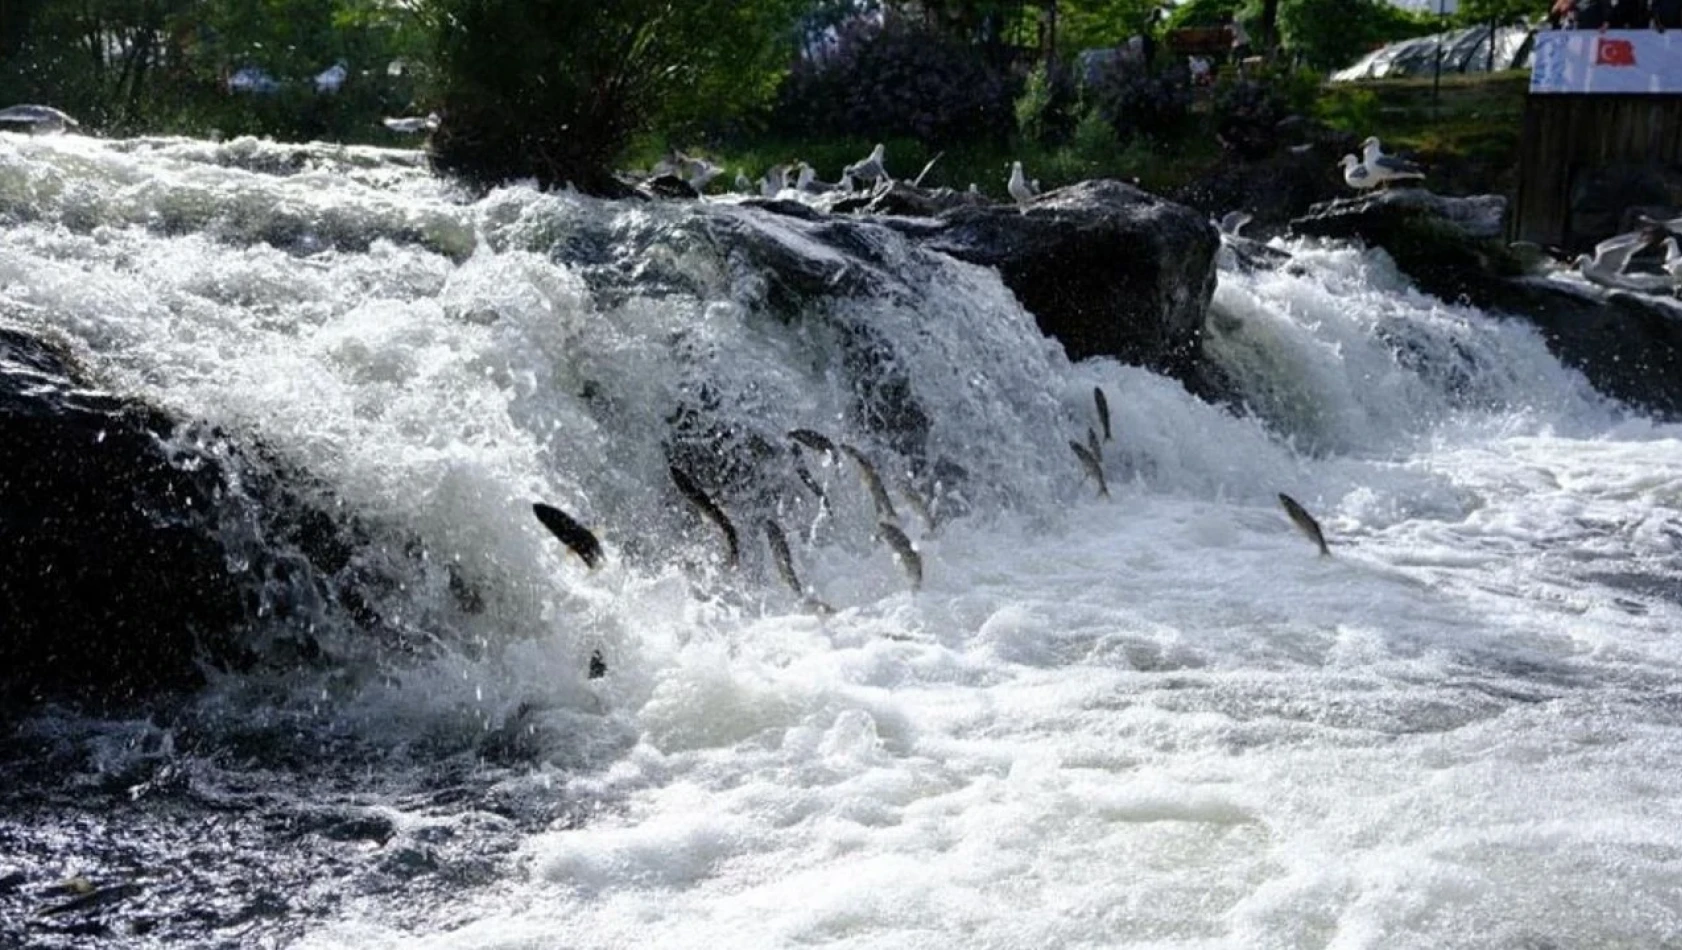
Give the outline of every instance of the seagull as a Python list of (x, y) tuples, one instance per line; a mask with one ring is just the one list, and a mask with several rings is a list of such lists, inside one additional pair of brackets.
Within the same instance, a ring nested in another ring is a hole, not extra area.
[(796, 180), (794, 187), (801, 191), (811, 191), (816, 178), (816, 170), (803, 161), (799, 161), (794, 166), (797, 171)]
[(1340, 162), (1342, 168), (1345, 182), (1352, 188), (1359, 190), (1371, 189), (1378, 184), (1365, 165), (1354, 154), (1346, 154)]
[(43, 105), (21, 104), (0, 110), (0, 128), (28, 132), (32, 134), (47, 133), (62, 133), (68, 128), (79, 128), (79, 122), (67, 114), (55, 108)]
[(1362, 143), (1363, 155), (1363, 163), (1370, 177), (1377, 183), (1381, 184), (1399, 180), (1422, 180), (1425, 176), (1423, 168), (1417, 164), (1397, 157), (1384, 155), (1381, 149), (1380, 140), (1375, 136), (1370, 136)]
[(413, 134), (432, 131), (438, 128), (441, 119), (435, 111), (424, 117), (416, 117), (386, 118), (382, 119), (382, 123), (387, 129), (397, 133), (408, 134)]
[(721, 167), (703, 158), (693, 158), (685, 157), (679, 165), (680, 171), (686, 182), (698, 193), (703, 193), (710, 182), (725, 170)]
[(787, 187), (787, 181), (788, 165), (777, 165), (768, 170), (765, 175), (759, 181), (760, 194), (765, 197), (774, 197)]
[(345, 81), (348, 75), (346, 60), (340, 59), (331, 67), (318, 74), (313, 78), (318, 93), (336, 93)]
[(1224, 235), (1237, 237), (1241, 236), (1241, 230), (1253, 220), (1253, 215), (1242, 211), (1234, 210), (1223, 216), (1217, 224), (1218, 230)]
[(1625, 268), (1636, 253), (1654, 243), (1658, 232), (1645, 228), (1616, 236), (1596, 244), (1593, 255), (1578, 255), (1572, 266), (1591, 282), (1614, 289), (1635, 290), (1663, 289), (1674, 285), (1674, 279), (1669, 276), (1624, 274)]
[(892, 179), (885, 170), (884, 160), (885, 156), (885, 147), (878, 142), (866, 159), (848, 166), (844, 170), (844, 175), (858, 179), (869, 179), (873, 182), (885, 179), (891, 184)]
[(734, 181), (734, 191), (740, 193), (751, 194), (754, 189), (753, 183), (747, 177), (743, 171), (739, 169), (736, 174)]
[(1036, 195), (1026, 180), (1020, 161), (1013, 161), (1010, 175), (1007, 185), (1007, 192), (1016, 202), (1021, 212), (1025, 214), (1028, 205)]

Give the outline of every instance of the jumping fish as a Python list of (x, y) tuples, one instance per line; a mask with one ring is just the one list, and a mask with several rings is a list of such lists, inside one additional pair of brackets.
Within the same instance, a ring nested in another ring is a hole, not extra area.
[(726, 564), (735, 567), (739, 560), (739, 543), (736, 529), (722, 509), (709, 497), (700, 488), (688, 474), (675, 466), (669, 466), (670, 478), (679, 490), (700, 512), (703, 516), (714, 523), (724, 535), (727, 552)]
[(1102, 426), (1104, 441), (1112, 441), (1112, 433), (1109, 409), (1106, 396), (1101, 387), (1095, 386), (1093, 392), (1097, 413)]
[(821, 507), (824, 511), (830, 510), (826, 492), (807, 467), (796, 452), (794, 460), (794, 468), (797, 475), (805, 486), (817, 497)]
[(1279, 493), (1278, 497), (1288, 516), (1300, 531), (1318, 546), (1321, 556), (1330, 556), (1330, 551), (1319, 524), (1297, 501), (1283, 493)]
[(804, 595), (805, 591), (794, 568), (790, 551), (784, 532), (774, 520), (766, 519), (764, 523), (764, 531), (780, 578), (796, 595)]
[(808, 594), (795, 571), (786, 536), (778, 524), (774, 520), (767, 518), (764, 523), (765, 534), (780, 577), (789, 588), (802, 599), (804, 605), (822, 615), (834, 614), (834, 609), (824, 602)]
[(898, 515), (882, 481), (874, 466), (862, 452), (853, 446), (843, 443), (839, 447), (854, 460), (871, 495), (879, 519), (898, 521)]
[(604, 556), (598, 539), (591, 532), (566, 513), (557, 508), (539, 502), (533, 504), (533, 511), (540, 522), (591, 568), (597, 567)]
[(803, 428), (792, 429), (787, 433), (790, 439), (803, 446), (812, 450), (825, 453), (832, 461), (836, 456), (836, 446), (829, 438), (814, 430)]
[(1087, 434), (1087, 446), (1095, 459), (1099, 461), (1101, 466), (1103, 457), (1101, 445), (1096, 431), (1089, 426)]
[(930, 534), (934, 532), (936, 524), (931, 508), (924, 496), (909, 479), (901, 480), (899, 485), (901, 495), (923, 523)]
[(601, 650), (597, 649), (592, 651), (589, 661), (587, 675), (589, 679), (598, 679), (604, 677), (608, 670)]
[(888, 544), (910, 578), (913, 591), (920, 590), (923, 574), (921, 558), (906, 535), (893, 522), (881, 521), (878, 525), (877, 535)]
[(1087, 473), (1097, 481), (1100, 497), (1109, 497), (1106, 482), (1099, 459), (1088, 446), (1083, 445), (1078, 442), (1071, 440), (1068, 444), (1080, 460)]

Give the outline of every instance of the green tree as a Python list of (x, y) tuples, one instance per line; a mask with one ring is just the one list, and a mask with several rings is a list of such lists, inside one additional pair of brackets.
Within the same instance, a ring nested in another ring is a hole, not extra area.
[(1092, 48), (1114, 47), (1124, 43), (1130, 36), (1154, 31), (1156, 23), (1154, 15), (1162, 5), (1160, 0), (1061, 0), (1059, 7), (1059, 47), (1070, 52)]
[(801, 0), (618, 0), (612, 3), (571, 0), (425, 0), (424, 12), (436, 26), (432, 51), (442, 125), (432, 138), (433, 159), (440, 169), (481, 186), (529, 176), (548, 186), (569, 182), (586, 191), (602, 193), (616, 190), (609, 167), (636, 134), (655, 126), (719, 119), (765, 101), (772, 94), (795, 46)]
[(1385, 43), (1435, 32), (1438, 26), (1434, 17), (1411, 13), (1381, 0), (1281, 0), (1280, 24), (1284, 46), (1315, 70), (1331, 70), (1347, 66), (1366, 52)]
[(1467, 25), (1473, 25), (1490, 23), (1507, 24), (1530, 17), (1537, 17), (1546, 13), (1549, 6), (1547, 0), (1460, 0), (1455, 20)]

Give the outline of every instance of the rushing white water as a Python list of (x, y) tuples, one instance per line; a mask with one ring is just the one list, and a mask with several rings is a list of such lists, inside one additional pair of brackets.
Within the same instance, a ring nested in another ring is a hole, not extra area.
[[(456, 647), (339, 689), (301, 675), (268, 710), (225, 681), (203, 703), (246, 720), (291, 707), (312, 724), (399, 753), (497, 731), (521, 733), (535, 763), (503, 781), (501, 795), (599, 802), (588, 821), (531, 834), (498, 880), (429, 896), (351, 895), (302, 945), (344, 947), (1653, 947), (1682, 934), (1681, 432), (1602, 401), (1528, 330), (1417, 294), (1379, 254), (1302, 246), (1290, 271), (1221, 275), (1208, 347), (1244, 391), (1248, 417), (1200, 403), (1169, 379), (1106, 361), (1069, 365), (990, 272), (917, 254), (886, 234), (875, 254), (894, 285), (786, 326), (767, 302), (773, 280), (711, 242), (691, 209), (611, 205), (513, 187), (471, 203), (389, 154), (250, 144), (0, 138), (0, 293), (12, 318), (60, 333), (114, 387), (262, 441), (391, 539), (414, 538), (477, 585), (483, 610), (458, 610), (440, 573), (421, 569), (401, 596), (416, 624)], [(934, 494), (969, 513), (918, 537), (927, 583), (916, 594), (871, 532), (871, 502), (849, 466), (817, 467), (837, 510), (824, 519), (787, 472), (788, 493), (739, 497), (747, 569), (733, 577), (718, 566), (717, 541), (668, 486), (664, 443), (679, 404), (700, 404), (739, 441), (811, 426), (870, 450), (896, 491), (912, 463), (855, 421), (854, 379), (839, 338), (862, 324), (881, 336), (928, 420), (928, 452), (969, 472)], [(803, 579), (839, 613), (813, 617), (776, 585), (753, 520), (773, 512), (789, 531)], [(612, 563), (587, 573), (528, 514), (535, 498), (573, 510), (603, 535)], [(1084, 439), (1095, 384), (1107, 391), (1117, 438), (1105, 448), (1112, 498), (1096, 499), (1065, 443)], [(1320, 515), (1335, 555), (1320, 559), (1278, 509), (1283, 490)], [(412, 840), (431, 819), (376, 802)], [(592, 649), (609, 659), (607, 678), (582, 677)]]

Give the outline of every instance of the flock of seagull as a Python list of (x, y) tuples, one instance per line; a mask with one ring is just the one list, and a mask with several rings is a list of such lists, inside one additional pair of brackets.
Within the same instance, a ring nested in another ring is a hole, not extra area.
[(1353, 154), (1346, 154), (1340, 162), (1345, 181), (1349, 186), (1358, 190), (1367, 190), (1400, 181), (1423, 180), (1425, 176), (1423, 168), (1416, 163), (1383, 153), (1379, 139), (1375, 136), (1366, 139), (1362, 144), (1362, 154), (1360, 158)]
[[(893, 184), (894, 178), (886, 169), (885, 145), (877, 143), (865, 158), (845, 166), (836, 182), (820, 181), (815, 169), (803, 160), (773, 166), (757, 179), (751, 179), (743, 169), (737, 169), (730, 189), (733, 193), (774, 198), (788, 191), (815, 194), (857, 191), (862, 184), (874, 188)], [(726, 169), (703, 157), (691, 156), (674, 148), (643, 176), (629, 176), (650, 179), (669, 177), (680, 179), (698, 194), (703, 194)], [(1032, 200), (1041, 194), (1040, 181), (1028, 179), (1020, 161), (1012, 161), (1005, 189), (1024, 214)], [(912, 187), (918, 187), (943, 155), (937, 153), (910, 182)], [(969, 194), (980, 195), (980, 187), (972, 182), (967, 189)]]

